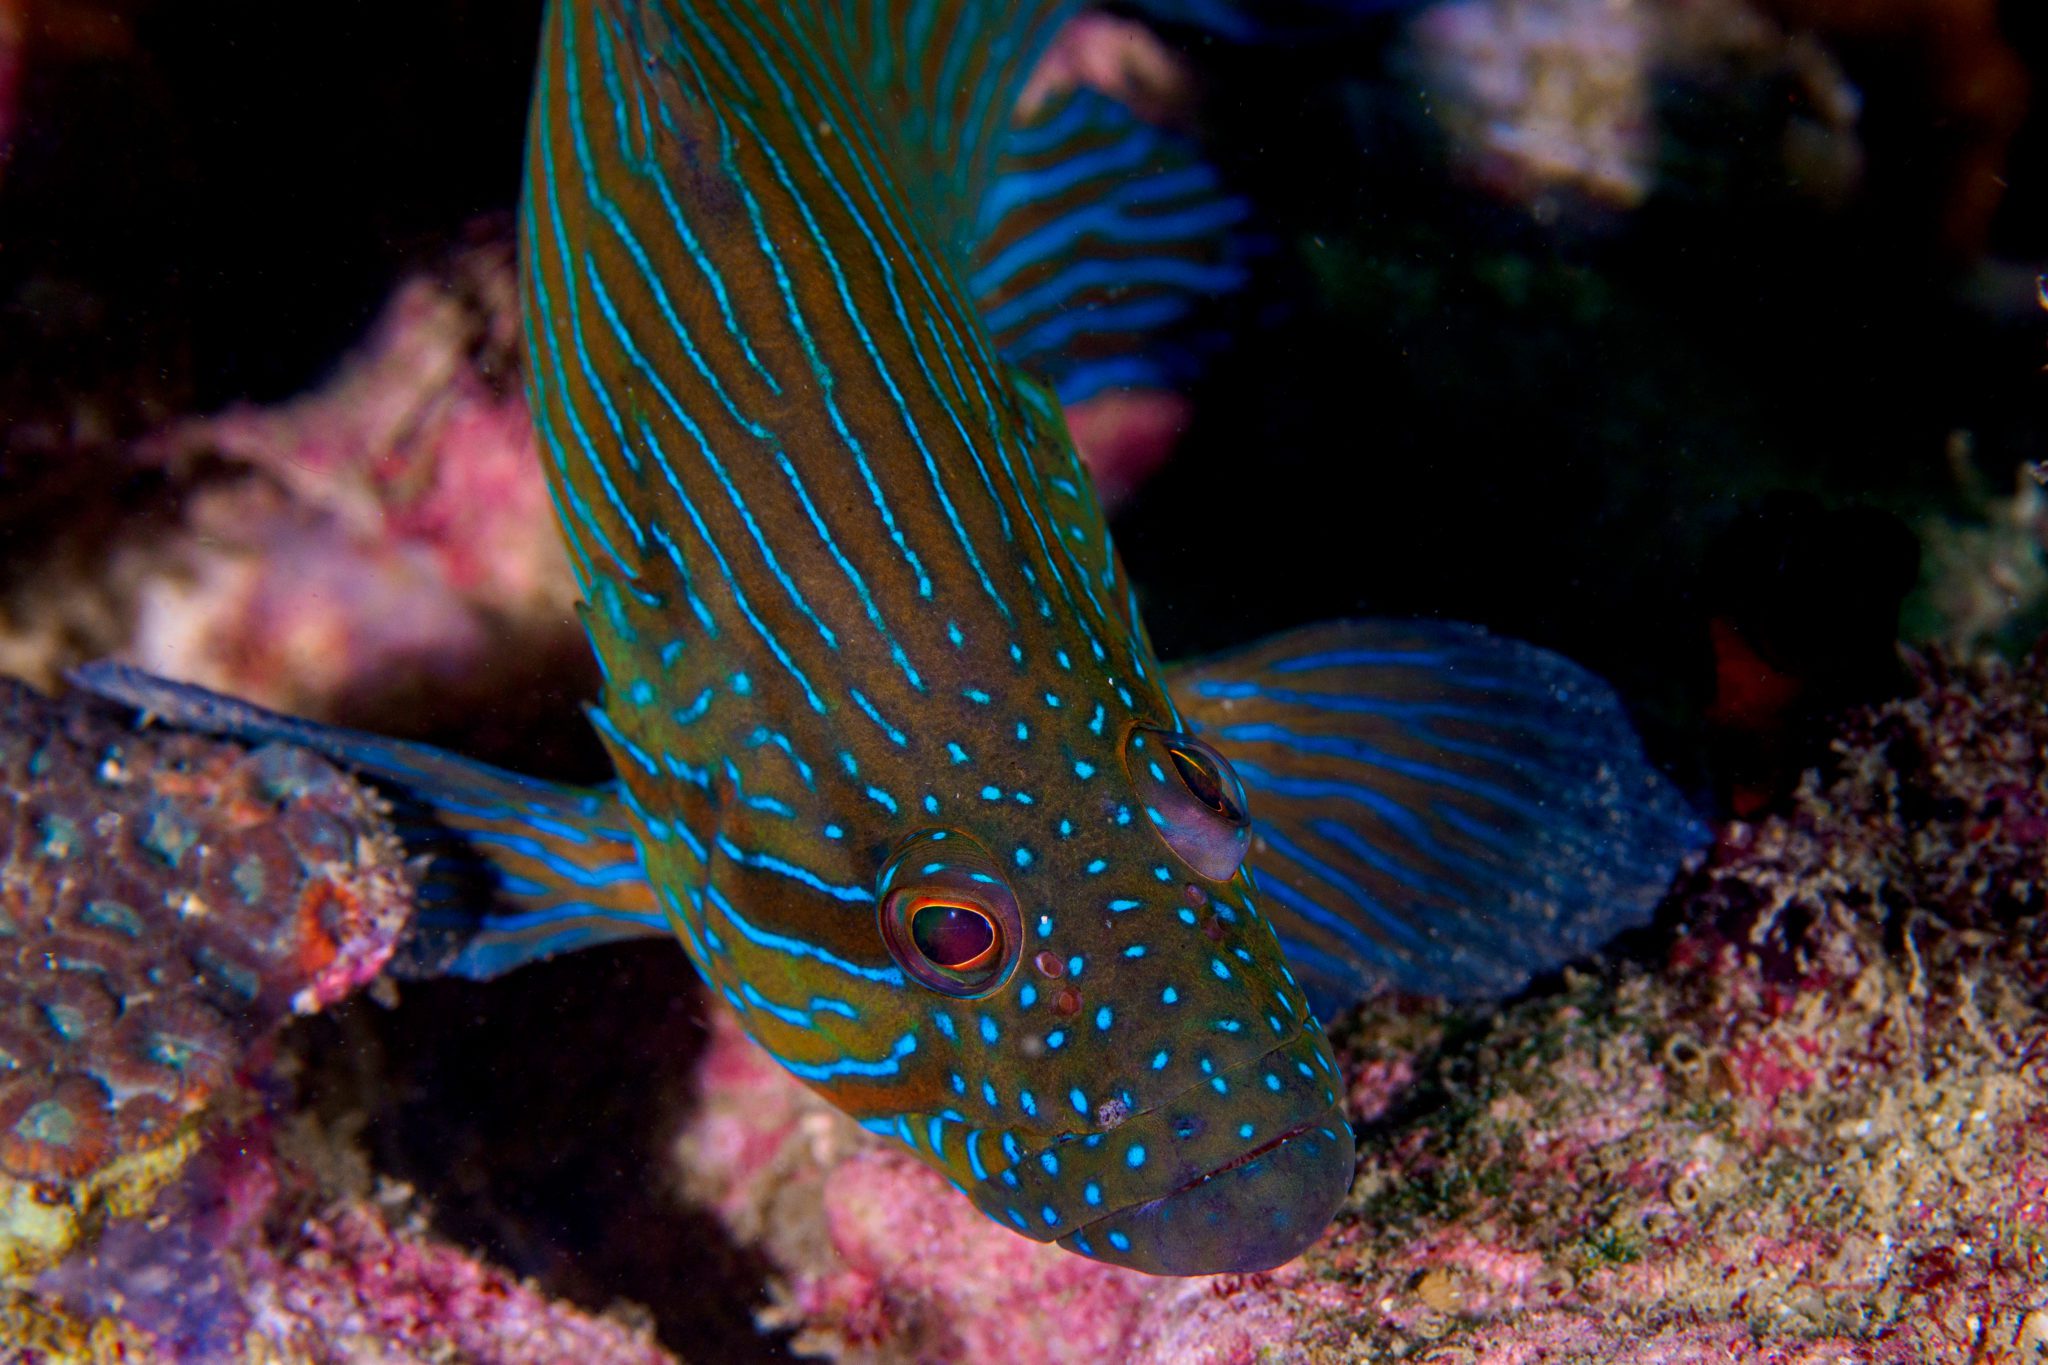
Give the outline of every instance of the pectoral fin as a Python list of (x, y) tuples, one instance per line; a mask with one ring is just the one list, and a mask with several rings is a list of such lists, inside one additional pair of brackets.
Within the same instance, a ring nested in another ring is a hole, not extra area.
[(1255, 831), (1248, 865), (1294, 968), (1319, 1010), (1334, 1010), (1379, 987), (1462, 997), (1503, 994), (1647, 921), (1683, 861), (1709, 834), (1671, 783), (1650, 765), (1615, 693), (1587, 672), (1555, 654), (1465, 625), (1362, 620), (1304, 627), (1229, 656), (1175, 670), (1170, 687), (1187, 723), (1231, 760), (1247, 788)]
[(405, 976), (454, 975), (482, 980), (563, 951), (626, 938), (669, 935), (671, 930), (642, 871), (631, 813), (611, 788), (583, 788), (542, 782), (426, 746), (309, 722), (122, 665), (103, 661), (73, 670), (69, 681), (85, 691), (129, 705), (169, 725), (257, 744), (281, 741), (323, 754), (372, 782), (391, 801), (395, 826), (409, 849), (425, 858), (413, 927), (393, 968)]

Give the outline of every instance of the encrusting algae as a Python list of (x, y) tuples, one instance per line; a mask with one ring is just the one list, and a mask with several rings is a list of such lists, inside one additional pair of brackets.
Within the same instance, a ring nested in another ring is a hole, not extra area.
[[(700, 1106), (680, 1140), (691, 1191), (773, 1267), (777, 1322), (804, 1348), (851, 1360), (948, 1359), (1010, 1341), (1017, 1360), (1236, 1360), (1605, 1361), (2022, 1362), (2043, 1358), (2048, 1118), (2041, 1082), (2048, 958), (2036, 945), (2048, 854), (2048, 666), (1958, 668), (1933, 655), (1913, 661), (1914, 694), (1856, 712), (1785, 814), (1725, 828), (1713, 856), (1678, 892), (1659, 943), (1486, 1015), (1402, 997), (1376, 1000), (1337, 1030), (1364, 1160), (1332, 1235), (1278, 1272), (1161, 1284), (1010, 1237), (952, 1197), (942, 1182), (801, 1090), (727, 1028), (699, 1070)], [(136, 1115), (104, 1098), (132, 1058), (66, 974), (26, 980), (12, 1038), (12, 1081), (51, 1103), (93, 1090), (59, 1147), (54, 1116), (9, 1128), (8, 1178), (61, 1211), (56, 1229), (15, 1216), (5, 1330), (49, 1359), (348, 1359), (317, 1342), (400, 1340), (422, 1360), (433, 1342), (471, 1341), (486, 1359), (525, 1359), (506, 1344), (535, 1325), (644, 1359), (664, 1358), (641, 1331), (564, 1309), (432, 1237), (389, 1196), (309, 1191), (285, 1115), (221, 1101), (255, 1041), (291, 1015), (366, 984), (397, 932), (406, 898), (367, 797), (328, 767), (282, 745), (253, 750), (125, 727), (20, 690), (9, 693), (7, 909), (16, 937), (43, 936), (12, 970), (92, 951), (122, 998), (191, 1000), (188, 1047), (146, 1049), (163, 1071)], [(134, 1287), (169, 1275), (185, 1308), (167, 1316)], [(249, 855), (264, 864), (263, 896), (230, 894)], [(226, 1353), (193, 1352), (208, 1323), (234, 1329)], [(234, 1274), (207, 1250), (225, 1216)], [(95, 1228), (93, 1248), (33, 1277)], [(89, 798), (110, 815), (59, 823)], [(187, 964), (150, 982), (149, 962)]]
[(2037, 934), (2048, 867), (2048, 669), (1956, 668), (1936, 656), (1913, 661), (1916, 694), (1852, 714), (1823, 773), (1809, 773), (1787, 814), (1727, 827), (1709, 863), (1679, 891), (1657, 959), (1574, 973), (1496, 1014), (1462, 1013), (1411, 998), (1376, 1001), (1337, 1030), (1364, 1159), (1334, 1233), (1282, 1271), (1169, 1290), (1041, 1263), (945, 1208), (915, 1168), (860, 1141), (813, 1101), (777, 1084), (737, 1046), (713, 1047), (705, 1106), (681, 1144), (689, 1179), (746, 1244), (762, 1246), (784, 1277), (778, 1321), (800, 1329), (799, 1344), (847, 1360), (941, 1359), (1030, 1333), (1018, 1361), (1214, 1359), (1635, 1362), (1933, 1363), (2047, 1360), (2048, 1101), (2041, 1086), (2048, 959)]

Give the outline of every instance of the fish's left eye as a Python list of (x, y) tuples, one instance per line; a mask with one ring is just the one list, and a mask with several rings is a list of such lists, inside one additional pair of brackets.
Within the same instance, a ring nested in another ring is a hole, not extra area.
[(957, 831), (925, 831), (911, 837), (885, 864), (879, 884), (879, 930), (889, 953), (910, 978), (929, 989), (961, 999), (985, 996), (1000, 987), (1014, 970), (1024, 937), (1015, 895), (993, 860), (974, 840)]
[(1168, 744), (1167, 750), (1177, 774), (1186, 788), (1211, 812), (1235, 824), (1245, 822), (1245, 816), (1236, 794), (1220, 769), (1221, 761), (1205, 748), (1190, 743)]
[(984, 912), (972, 906), (933, 902), (918, 907), (910, 912), (910, 935), (912, 943), (929, 962), (952, 971), (970, 971), (987, 963), (1000, 943), (994, 924)]
[(1146, 814), (1168, 847), (1198, 874), (1222, 882), (1235, 875), (1250, 846), (1250, 824), (1243, 787), (1227, 761), (1205, 742), (1186, 734), (1139, 727), (1126, 739), (1125, 766), (1143, 803)]

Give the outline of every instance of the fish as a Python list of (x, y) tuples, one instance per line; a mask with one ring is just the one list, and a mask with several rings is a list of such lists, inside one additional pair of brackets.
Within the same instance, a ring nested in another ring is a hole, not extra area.
[[(1326, 1018), (1372, 990), (1497, 995), (1643, 921), (1704, 830), (1648, 760), (1613, 690), (1562, 657), (1457, 623), (1356, 621), (1306, 627), (1222, 657), (1169, 669), (1157, 658), (1060, 404), (1153, 373), (1202, 302), (1243, 284), (1243, 207), (1192, 150), (1088, 90), (1012, 116), (1025, 73), (1076, 3), (1052, 0), (553, 0), (539, 47), (520, 220), (529, 399), (603, 692), (586, 710), (617, 775), (598, 788), (550, 784), (420, 745), (316, 725), (107, 662), (77, 670), (74, 683), (176, 725), (320, 750), (382, 786), (406, 840), (426, 859), (407, 969), (488, 979), (550, 954), (629, 937), (673, 937), (760, 1047), (867, 1129), (911, 1151), (1002, 1227), (1104, 1263), (1175, 1276), (1264, 1270), (1298, 1255), (1330, 1224), (1357, 1160)], [(1190, 530), (1195, 563), (1222, 572), (1237, 549), (1225, 520)], [(1198, 0), (1173, 17), (1249, 22), (1223, 0)]]

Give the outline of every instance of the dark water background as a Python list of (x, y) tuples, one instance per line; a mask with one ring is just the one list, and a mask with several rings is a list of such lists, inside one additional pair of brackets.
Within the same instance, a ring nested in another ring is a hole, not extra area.
[[(1927, 104), (1907, 55), (1875, 44), (1836, 51), (1865, 100), (1866, 184), (1845, 208), (1799, 195), (1767, 149), (1786, 115), (1767, 89), (1748, 101), (1673, 85), (1660, 91), (1660, 176), (1648, 202), (1629, 214), (1569, 210), (1548, 220), (1456, 181), (1414, 85), (1387, 58), (1388, 21), (1307, 52), (1194, 51), (1209, 84), (1204, 136), (1232, 180), (1257, 202), (1274, 247), (1240, 322), (1245, 339), (1209, 372), (1185, 445), (1115, 526), (1161, 653), (1180, 658), (1330, 615), (1423, 614), (1471, 620), (1563, 650), (1614, 680), (1636, 705), (1657, 752), (1703, 800), (1715, 797), (1718, 758), (1699, 721), (1713, 685), (1708, 618), (1747, 613), (1797, 655), (1880, 660), (1840, 681), (1843, 694), (1881, 691), (1903, 570), (1895, 539), (1832, 513), (1859, 506), (1914, 524), (1958, 503), (1945, 450), (1964, 431), (1990, 487), (2048, 453), (2047, 334), (2029, 282), (2048, 257), (2048, 122), (2037, 113), (2011, 149), (2007, 195), (1982, 250), (1960, 259), (1936, 234), (1941, 161), (1955, 134)], [(32, 404), (39, 387), (127, 384), (131, 420), (285, 398), (314, 384), (366, 328), (398, 278), (443, 256), (472, 222), (507, 213), (515, 197), (538, 0), (374, 0), (318, 5), (133, 5), (141, 59), (30, 67), (26, 123), (0, 185), (0, 405)], [(420, 1186), (445, 1233), (594, 1306), (619, 1295), (653, 1306), (667, 1340), (704, 1359), (757, 1353), (758, 1266), (706, 1253), (720, 1234), (649, 1180), (688, 1095), (643, 1079), (681, 1076), (701, 1039), (701, 1003), (681, 953), (641, 944), (532, 968), (497, 986), (408, 985), (400, 1009), (351, 1008), (304, 1031), (323, 1110), (360, 1113), (374, 1165)], [(513, 734), (483, 757), (576, 778), (596, 760)], [(2006, 34), (2038, 74), (2048, 75), (2048, 10), (2008, 4)], [(15, 521), (0, 556), (16, 564), (38, 553), (39, 529)], [(1811, 496), (1759, 518), (1773, 491)]]

